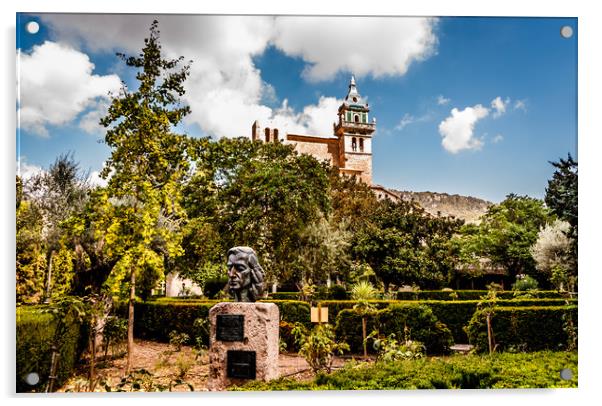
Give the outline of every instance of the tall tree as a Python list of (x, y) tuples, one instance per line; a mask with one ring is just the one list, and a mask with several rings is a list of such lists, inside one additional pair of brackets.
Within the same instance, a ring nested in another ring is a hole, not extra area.
[(569, 153), (567, 159), (561, 159), (557, 162), (550, 162), (556, 169), (551, 180), (548, 181), (548, 185), (546, 189), (545, 202), (553, 213), (570, 224), (570, 228), (568, 232), (568, 236), (572, 241), (572, 259), (575, 265), (575, 272), (577, 268), (578, 242), (578, 164)]
[(105, 142), (112, 150), (101, 176), (107, 178), (111, 175), (107, 188), (109, 196), (116, 211), (115, 221), (110, 226), (106, 237), (108, 247), (120, 260), (111, 279), (119, 280), (121, 276), (129, 278), (128, 354), (126, 372), (131, 370), (133, 343), (134, 303), (136, 293), (136, 275), (151, 265), (156, 268), (158, 255), (163, 258), (176, 256), (181, 253), (179, 223), (185, 214), (180, 205), (180, 182), (187, 176), (190, 164), (189, 155), (192, 150), (189, 140), (185, 136), (175, 133), (174, 129), (190, 111), (189, 107), (181, 104), (180, 98), (185, 92), (183, 84), (189, 74), (189, 65), (180, 66), (184, 58), (166, 59), (162, 57), (158, 26), (155, 20), (150, 27), (150, 35), (144, 41), (142, 52), (137, 56), (118, 55), (128, 66), (138, 70), (136, 77), (139, 87), (133, 92), (124, 84), (119, 94), (113, 95), (107, 115), (101, 119), (101, 124), (107, 128)]

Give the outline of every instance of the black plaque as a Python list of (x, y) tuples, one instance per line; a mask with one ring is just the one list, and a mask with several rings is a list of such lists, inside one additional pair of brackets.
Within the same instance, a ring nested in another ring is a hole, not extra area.
[(217, 315), (216, 326), (216, 339), (220, 341), (243, 341), (244, 337), (244, 315), (238, 315), (224, 314), (222, 315)]
[(256, 355), (255, 351), (243, 351), (227, 350), (227, 378), (248, 379), (256, 379)]

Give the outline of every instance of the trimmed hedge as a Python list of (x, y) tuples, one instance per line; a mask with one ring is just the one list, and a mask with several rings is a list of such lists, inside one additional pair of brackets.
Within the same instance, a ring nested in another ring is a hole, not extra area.
[[(397, 292), (396, 296), (398, 300), (478, 300), (487, 295), (488, 291), (486, 290), (459, 290), (453, 291), (431, 290), (427, 290), (423, 291), (405, 291)], [(557, 299), (564, 298), (562, 294), (556, 291), (537, 291), (536, 295), (538, 299)], [(515, 298), (515, 291), (501, 291), (496, 293), (499, 299), (503, 299), (510, 300)]]
[[(428, 354), (443, 354), (449, 352), (449, 348), (453, 343), (452, 335), (449, 329), (439, 321), (427, 305), (415, 303), (398, 303), (377, 311), (373, 316), (367, 318), (367, 334), (376, 329), (383, 335), (387, 336), (394, 333), (398, 340), (403, 340), (405, 336), (404, 327), (409, 327), (409, 338), (421, 342), (425, 345)], [(344, 309), (337, 315), (335, 331), (339, 340), (347, 342), (352, 352), (361, 352), (363, 348), (363, 340), (361, 331), (362, 317), (357, 311), (350, 309)]]
[[(539, 307), (530, 307), (503, 307), (497, 308), (493, 311), (491, 320), (496, 351), (514, 350), (527, 351), (536, 351), (550, 349), (556, 350), (566, 348), (569, 337), (566, 332), (564, 326), (565, 317), (571, 317), (577, 330), (577, 306), (561, 306)], [(484, 352), (488, 351), (487, 327), (485, 310), (477, 310), (473, 316), (467, 328), (469, 340), (478, 352)]]
[[(347, 309), (352, 309), (359, 302), (352, 300), (324, 300), (318, 302), (321, 307), (328, 307), (329, 319), (333, 323), (336, 318), (341, 311)], [(378, 309), (382, 309), (387, 307), (392, 304), (399, 303), (398, 301), (386, 300), (370, 300), (366, 301), (374, 305)]]
[[(169, 332), (175, 331), (188, 334), (192, 339), (196, 334), (193, 324), (195, 319), (199, 318), (208, 319), (209, 309), (214, 306), (217, 302), (195, 302), (171, 301), (155, 301), (153, 302), (141, 302), (135, 304), (134, 313), (134, 330), (135, 336), (140, 338), (156, 340), (164, 342), (169, 342)], [(203, 337), (203, 343), (207, 345), (209, 337)]]
[[(421, 302), (430, 306), (437, 318), (442, 322), (446, 324), (451, 331), (456, 343), (468, 343), (468, 337), (464, 329), (469, 323), (473, 315), (477, 309), (479, 303), (487, 304), (487, 302), (478, 300), (462, 301), (446, 301), (427, 301)], [(506, 300), (502, 299), (496, 301), (497, 306), (502, 307), (519, 307), (530, 306), (534, 307), (557, 306), (562, 306), (567, 302), (563, 299), (520, 299)], [(577, 304), (576, 299), (572, 299), (568, 302), (572, 304)]]
[[(496, 389), (519, 388), (565, 388), (578, 386), (578, 371), (577, 352), (545, 352), (531, 353), (506, 353), (483, 356), (475, 355), (459, 355), (438, 359), (425, 358), (406, 361), (380, 362), (360, 365), (350, 364), (342, 369), (331, 374), (321, 374), (309, 382), (288, 378), (282, 378), (267, 382), (253, 381), (241, 387), (229, 388), (233, 390), (272, 391), (295, 390), (385, 390), (416, 389)], [(571, 380), (563, 380), (559, 372), (564, 368), (569, 368), (575, 373)]]
[[(134, 328), (135, 336), (141, 338), (169, 342), (169, 332), (174, 331), (188, 334), (192, 339), (197, 333), (193, 325), (195, 319), (200, 318), (207, 319), (211, 308), (220, 301), (192, 300), (181, 300), (160, 300), (149, 302), (136, 302), (134, 311), (135, 319)], [(289, 323), (299, 322), (306, 325), (310, 325), (310, 305), (302, 301), (284, 301), (273, 300), (269, 301), (262, 301), (276, 304), (280, 312), (280, 319)], [(127, 304), (119, 306), (119, 314), (127, 317)], [(209, 345), (209, 336), (202, 337), (204, 344)]]
[[(35, 309), (17, 308), (16, 317), (16, 392), (44, 391), (50, 371), (52, 352), (52, 346), (57, 325), (52, 314), (40, 313)], [(59, 388), (71, 375), (80, 352), (80, 346), (81, 326), (75, 322), (70, 322), (65, 334), (60, 340), (61, 345), (59, 349), (60, 356), (57, 368), (57, 379), (53, 388)], [(31, 386), (25, 382), (26, 375), (33, 372), (38, 373), (40, 380), (37, 385)]]

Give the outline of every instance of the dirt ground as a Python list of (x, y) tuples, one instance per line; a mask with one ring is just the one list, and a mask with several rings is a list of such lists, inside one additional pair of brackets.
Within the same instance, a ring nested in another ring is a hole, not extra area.
[[(168, 387), (184, 372), (182, 380), (191, 385), (195, 391), (206, 391), (206, 385), (208, 373), (208, 358), (207, 354), (198, 355), (190, 346), (182, 346), (181, 351), (175, 351), (169, 344), (142, 340), (136, 340), (133, 355), (133, 370), (145, 369), (154, 375), (153, 382)], [(125, 356), (114, 358), (110, 356), (106, 359), (100, 353), (97, 363), (97, 374), (101, 381), (105, 381), (114, 391), (124, 375), (126, 360)], [(296, 354), (280, 354), (279, 359), (280, 376), (292, 378), (303, 381), (312, 379), (314, 375), (304, 358)], [(87, 383), (86, 379), (88, 371), (87, 367), (81, 369), (76, 376), (68, 381), (60, 391), (81, 391)], [(333, 364), (333, 369), (340, 369), (350, 357), (335, 357)], [(171, 389), (175, 391), (189, 391), (189, 387), (185, 385), (179, 385)], [(103, 391), (104, 385), (98, 384), (95, 391)]]

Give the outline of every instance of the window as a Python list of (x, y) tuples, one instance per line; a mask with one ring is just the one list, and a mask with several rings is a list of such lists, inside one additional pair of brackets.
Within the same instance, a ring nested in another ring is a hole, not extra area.
[(356, 114), (354, 116), (354, 121), (355, 123), (359, 123), (359, 116), (360, 115)]
[(353, 137), (352, 140), (352, 151), (356, 151), (357, 149), (357, 141), (355, 137)]
[(364, 150), (364, 139), (362, 138), (359, 139), (359, 144), (360, 152), (363, 152)]
[(265, 140), (266, 142), (270, 142), (270, 130), (269, 128), (265, 128)]
[(274, 129), (274, 142), (278, 142), (279, 140), (279, 131), (278, 129)]

